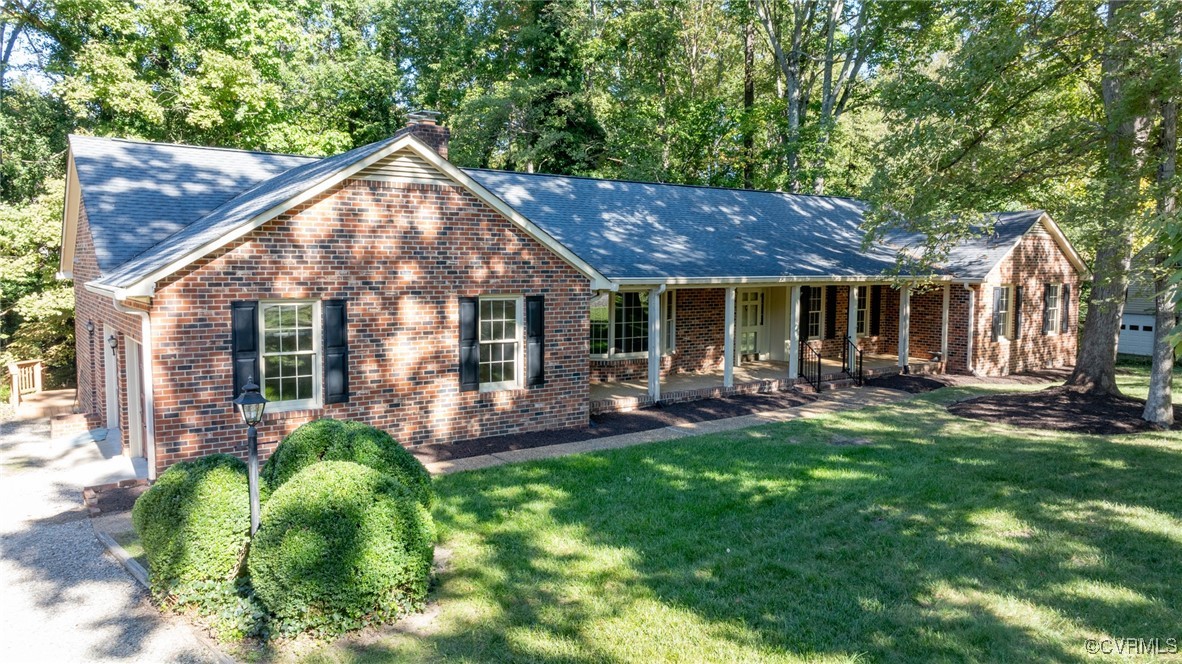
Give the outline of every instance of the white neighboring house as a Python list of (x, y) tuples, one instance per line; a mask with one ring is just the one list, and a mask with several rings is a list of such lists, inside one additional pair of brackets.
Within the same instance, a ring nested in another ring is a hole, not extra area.
[(1135, 269), (1130, 278), (1130, 283), (1126, 293), (1126, 300), (1119, 337), (1118, 353), (1132, 355), (1151, 356), (1153, 348), (1156, 308), (1154, 284), (1151, 275), (1144, 271)]

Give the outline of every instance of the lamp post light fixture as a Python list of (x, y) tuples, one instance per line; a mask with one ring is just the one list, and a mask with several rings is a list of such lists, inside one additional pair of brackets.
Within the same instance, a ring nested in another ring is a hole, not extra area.
[(251, 524), (250, 532), (253, 537), (259, 526), (260, 503), (258, 482), (259, 470), (257, 435), (256, 426), (262, 419), (267, 401), (260, 392), (260, 387), (254, 383), (252, 376), (243, 387), (241, 393), (234, 403), (239, 406), (244, 420), (248, 427), (248, 477), (250, 504)]

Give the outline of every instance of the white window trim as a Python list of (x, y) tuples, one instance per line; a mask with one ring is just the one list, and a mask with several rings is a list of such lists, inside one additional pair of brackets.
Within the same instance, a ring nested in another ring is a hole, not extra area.
[[(825, 332), (825, 316), (826, 308), (827, 288), (823, 286), (812, 286), (811, 288), (819, 290), (820, 295), (819, 299), (818, 322), (818, 332), (816, 336), (808, 335), (806, 341), (823, 340)], [(804, 308), (804, 314), (806, 318), (806, 333), (808, 330), (809, 324), (808, 320), (809, 312), (809, 303), (805, 301)], [(810, 292), (810, 300), (811, 298), (811, 290)]]
[(1000, 286), (1005, 294), (1007, 307), (998, 340), (1008, 342), (1013, 340), (1014, 304), (1015, 288), (1013, 284), (1004, 284)]
[[(1063, 287), (1063, 283), (1053, 283), (1049, 285), (1053, 288), (1055, 295), (1056, 306), (1054, 310), (1053, 323), (1045, 333), (1049, 336), (1059, 335), (1062, 323), (1063, 309), (1062, 295)], [(1044, 316), (1048, 314), (1050, 312), (1045, 312)]]
[[(855, 336), (860, 339), (868, 336), (870, 311), (869, 308), (870, 286), (858, 286), (856, 291), (857, 297), (857, 307), (855, 311)], [(858, 324), (857, 317), (858, 313), (863, 313), (860, 329)], [(863, 289), (865, 293), (863, 296)]]
[(267, 305), (284, 305), (311, 304), (313, 308), (313, 395), (310, 399), (268, 402), (266, 412), (277, 413), (301, 410), (319, 409), (323, 407), (322, 390), (322, 366), (323, 360), (321, 338), (321, 301), (311, 299), (272, 299), (259, 301), (258, 312), (258, 346), (259, 370), (258, 385), (264, 386), (266, 377), (265, 324), (264, 311)]
[(520, 295), (489, 294), (479, 296), (477, 302), (477, 370), (479, 378), (480, 356), (480, 351), (484, 341), (480, 336), (481, 328), (481, 304), (486, 301), (514, 301), (516, 314), (515, 329), (515, 340), (517, 347), (515, 360), (514, 381), (480, 382), (479, 391), (483, 393), (521, 389), (525, 365), (524, 322), (524, 297)]
[[(644, 293), (648, 291), (621, 290), (617, 293), (609, 293), (608, 316), (608, 353), (589, 354), (589, 358), (593, 360), (620, 360), (647, 359), (648, 351), (628, 353), (615, 352), (615, 295), (627, 292), (637, 292)], [(676, 290), (666, 290), (662, 295), (662, 326), (673, 325), (673, 343), (662, 349), (662, 356), (673, 355), (676, 351)], [(669, 337), (669, 330), (663, 326), (662, 333), (667, 340)], [(666, 313), (670, 308), (673, 312), (671, 319)]]

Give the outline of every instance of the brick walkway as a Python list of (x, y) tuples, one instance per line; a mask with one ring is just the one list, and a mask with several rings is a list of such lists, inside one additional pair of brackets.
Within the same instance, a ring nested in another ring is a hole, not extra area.
[(443, 474), (491, 467), (510, 463), (550, 458), (572, 454), (619, 448), (692, 436), (716, 433), (776, 422), (813, 417), (836, 412), (890, 404), (911, 398), (916, 395), (884, 388), (862, 387), (825, 392), (814, 402), (797, 407), (711, 421), (679, 425), (633, 433), (541, 447), (500, 452), (459, 459), (432, 462), (424, 464), (432, 474)]

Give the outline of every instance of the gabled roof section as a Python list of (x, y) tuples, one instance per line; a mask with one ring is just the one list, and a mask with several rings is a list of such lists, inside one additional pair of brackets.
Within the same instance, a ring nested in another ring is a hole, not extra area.
[(470, 169), (463, 171), (613, 280), (638, 283), (652, 280), (692, 282), (720, 278), (757, 280), (792, 277), (825, 279), (883, 275), (895, 265), (894, 253), (881, 246), (861, 251), (864, 234), (860, 228), (866, 204), (851, 199), (695, 186), (645, 183)]
[(611, 286), (604, 277), (528, 220), (504, 204), (416, 137), (404, 130), (389, 139), (362, 146), (348, 152), (300, 165), (243, 192), (97, 281), (90, 284), (91, 289), (114, 293), (119, 297), (151, 295), (157, 281), (179, 270), (220, 247), (241, 237), (271, 219), (402, 150), (410, 150), (453, 181), (465, 187), (506, 216), (520, 228), (566, 260), (590, 278), (597, 289)]
[[(311, 157), (72, 135), (69, 139), (71, 167), (76, 175), (90, 227), (100, 270), (106, 275), (243, 192), (288, 170), (318, 160)], [(66, 208), (63, 241), (72, 245), (76, 221), (69, 218), (78, 211)], [(70, 265), (63, 265), (63, 272), (69, 272)]]
[(292, 200), (310, 191), (309, 198), (322, 190), (317, 187), (346, 167), (380, 153), (398, 139), (390, 138), (330, 157), (306, 162), (251, 187), (225, 202), (197, 220), (157, 243), (153, 248), (121, 266), (99, 281), (101, 285), (118, 288), (133, 284), (215, 243), (229, 234), (276, 207), (287, 209), (295, 205)]
[[(993, 214), (992, 232), (986, 233), (982, 227), (974, 227), (972, 231), (974, 236), (951, 248), (942, 265), (944, 269), (962, 279), (972, 281), (981, 281), (1009, 254), (1019, 241), (1039, 220), (1045, 214), (1041, 211), (1022, 211)], [(900, 231), (886, 233), (883, 239), (885, 244), (903, 250), (920, 250), (924, 240), (922, 234)]]

